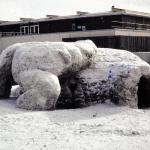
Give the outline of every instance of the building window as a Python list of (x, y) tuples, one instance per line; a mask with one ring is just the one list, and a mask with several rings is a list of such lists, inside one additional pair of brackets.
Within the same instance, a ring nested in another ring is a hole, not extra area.
[(20, 29), (21, 35), (25, 35), (29, 34), (29, 26), (21, 26)]
[(77, 26), (77, 29), (81, 31), (86, 31), (86, 26)]
[(31, 26), (30, 27), (30, 34), (39, 34), (39, 25), (33, 25)]
[(72, 30), (75, 31), (75, 23), (73, 23), (72, 26)]
[(77, 26), (78, 29), (82, 29), (82, 26)]
[(86, 26), (82, 26), (82, 31), (86, 31)]
[(20, 27), (20, 31), (21, 35), (35, 34), (39, 34), (39, 25), (31, 25), (30, 27), (28, 26), (22, 26)]

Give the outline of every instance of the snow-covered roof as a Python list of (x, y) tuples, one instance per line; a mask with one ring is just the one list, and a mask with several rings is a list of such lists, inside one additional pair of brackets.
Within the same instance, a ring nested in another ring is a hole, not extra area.
[(113, 15), (124, 15), (137, 16), (146, 17), (150, 18), (150, 13), (139, 12), (137, 11), (133, 11), (125, 9), (123, 9), (112, 7), (112, 10), (107, 12), (90, 13), (77, 13), (77, 15), (60, 16), (58, 16), (54, 17), (55, 16), (53, 15), (46, 15), (49, 16), (53, 16), (53, 17), (49, 17), (36, 19), (24, 19), (20, 21), (14, 21), (0, 22), (0, 26), (4, 25), (19, 24), (23, 24), (31, 22), (38, 22), (49, 21), (58, 20), (73, 19), (81, 18), (94, 17), (108, 16)]

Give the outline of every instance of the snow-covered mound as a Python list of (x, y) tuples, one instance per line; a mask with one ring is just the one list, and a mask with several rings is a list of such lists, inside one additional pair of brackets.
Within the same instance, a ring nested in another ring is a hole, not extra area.
[(80, 41), (72, 43), (58, 42), (33, 42), (16, 44), (9, 47), (3, 51), (0, 57), (0, 97), (8, 97), (10, 93), (11, 86), (14, 81), (21, 86), (22, 94), (18, 97), (17, 102), (18, 107), (29, 109), (54, 109), (58, 98), (60, 94), (61, 89), (58, 77), (67, 74), (69, 77), (69, 73), (74, 74), (87, 67), (92, 63), (94, 56), (96, 52), (96, 48), (95, 44), (91, 41), (86, 41)]
[(133, 109), (126, 107), (117, 107), (112, 104), (100, 104), (80, 109), (55, 110), (53, 111), (29, 111), (16, 108), (14, 100), (1, 100), (0, 103), (0, 150), (66, 150), (127, 150), (149, 150), (150, 144), (150, 110), (141, 110)]
[(82, 88), (84, 92), (84, 96), (86, 100), (91, 101), (99, 100), (104, 101), (107, 99), (111, 99), (114, 103), (125, 104), (127, 104), (132, 107), (136, 107), (137, 105), (138, 100), (137, 93), (138, 87), (138, 83), (140, 79), (143, 75), (150, 75), (150, 65), (132, 53), (127, 51), (122, 50), (118, 50), (106, 48), (98, 48), (94, 63), (89, 68), (82, 71), (79, 76), (80, 80), (82, 83)]

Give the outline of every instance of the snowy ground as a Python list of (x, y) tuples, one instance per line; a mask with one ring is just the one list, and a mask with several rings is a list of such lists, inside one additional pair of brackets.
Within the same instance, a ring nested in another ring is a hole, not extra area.
[(145, 110), (131, 109), (127, 107), (117, 107), (111, 104), (99, 104), (92, 106), (80, 109), (61, 110), (47, 111), (29, 111), (23, 110), (16, 108), (14, 100), (1, 100), (0, 103), (0, 150), (55, 150), (59, 149), (70, 150), (93, 150), (150, 150), (150, 110)]

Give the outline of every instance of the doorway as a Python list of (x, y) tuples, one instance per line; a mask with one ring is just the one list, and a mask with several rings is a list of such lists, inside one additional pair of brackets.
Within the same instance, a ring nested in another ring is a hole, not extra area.
[(146, 108), (150, 108), (150, 76), (146, 75), (143, 75), (140, 79), (138, 85), (138, 89), (137, 93), (138, 97), (138, 108), (142, 109)]

